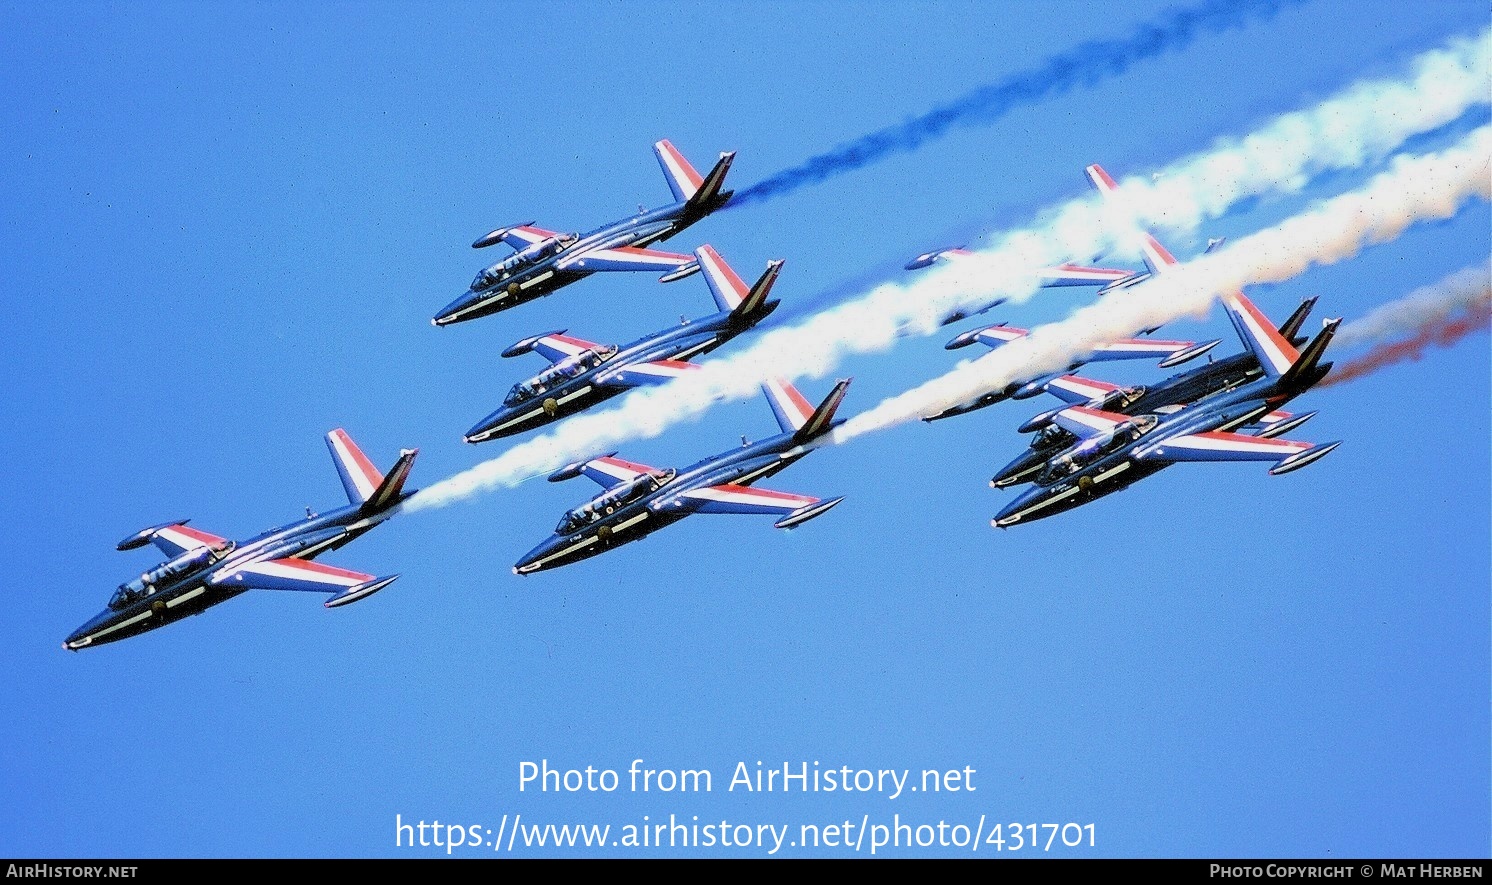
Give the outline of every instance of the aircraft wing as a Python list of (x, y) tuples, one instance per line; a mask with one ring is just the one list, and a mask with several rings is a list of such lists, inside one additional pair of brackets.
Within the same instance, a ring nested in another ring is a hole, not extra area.
[(185, 552), (203, 547), (220, 545), (226, 543), (227, 539), (181, 524), (164, 527), (155, 531), (150, 538), (151, 543), (168, 556), (173, 558)]
[(779, 528), (790, 528), (824, 513), (839, 503), (843, 497), (824, 501), (816, 497), (787, 493), (730, 483), (687, 489), (670, 500), (692, 513), (719, 514), (770, 514), (782, 517), (774, 524)]
[(217, 579), (217, 583), (237, 588), (330, 593), (334, 595), (324, 603), (327, 608), (338, 607), (358, 600), (378, 591), (396, 579), (397, 575), (380, 578), (367, 574), (301, 559), (283, 558), (255, 562), (236, 569)]
[(579, 467), (579, 472), (590, 478), (605, 488), (609, 489), (647, 473), (657, 473), (657, 469), (638, 463), (628, 461), (609, 455), (588, 461)]
[(1146, 459), (1168, 462), (1197, 461), (1278, 461), (1313, 448), (1310, 443), (1264, 438), (1238, 433), (1214, 431), (1179, 435), (1162, 441), (1142, 456)]
[(340, 592), (348, 588), (373, 580), (375, 576), (310, 561), (289, 558), (252, 562), (220, 578), (219, 582), (231, 586), (252, 589), (324, 592)]
[(556, 269), (592, 272), (623, 271), (672, 270), (694, 261), (694, 256), (636, 247), (622, 246), (609, 248), (593, 249), (562, 257), (556, 264)]
[(483, 245), (489, 245), (500, 240), (518, 251), (552, 237), (558, 236), (558, 232), (547, 230), (531, 224), (524, 224), (495, 230), (476, 242)]
[(507, 356), (529, 351), (537, 352), (553, 364), (591, 349), (598, 347), (597, 343), (562, 333), (549, 333), (521, 341), (509, 348), (503, 355)]
[(1074, 375), (1064, 375), (1048, 382), (1043, 386), (1047, 392), (1071, 404), (1083, 404), (1120, 389), (1118, 385)]
[(820, 499), (815, 497), (754, 488), (742, 485), (728, 483), (685, 490), (677, 496), (692, 512), (703, 513), (755, 514), (759, 513), (778, 514), (788, 514), (802, 507), (817, 503)]
[(1082, 266), (1071, 264), (1064, 264), (1043, 269), (1040, 273), (1040, 285), (1047, 288), (1077, 286), (1104, 285), (1128, 278), (1135, 274), (1130, 270)]
[(1088, 358), (1090, 362), (1168, 357), (1195, 346), (1198, 342), (1186, 341), (1174, 341), (1143, 338), (1127, 338), (1104, 343), (1096, 347)]
[(1131, 417), (1082, 406), (1074, 406), (1059, 411), (1052, 419), (1054, 423), (1082, 439), (1088, 439), (1110, 433), (1120, 425), (1131, 421)]
[(597, 383), (613, 386), (628, 388), (665, 383), (700, 368), (697, 364), (679, 360), (663, 359), (629, 365), (620, 368), (597, 379)]
[(1030, 334), (1028, 330), (1009, 326), (1004, 323), (994, 325), (961, 333), (946, 344), (945, 349), (957, 349), (976, 343), (980, 343), (992, 348), (996, 348)]
[(1288, 413), (1270, 412), (1259, 421), (1267, 426), (1256, 436), (1232, 432), (1217, 431), (1190, 433), (1159, 440), (1135, 454), (1138, 459), (1165, 463), (1223, 461), (1270, 461), (1277, 462), (1269, 470), (1270, 475), (1280, 475), (1300, 469), (1322, 458), (1340, 445), (1340, 441), (1318, 444), (1278, 439), (1273, 435), (1287, 432), (1310, 418), (1315, 412), (1269, 420)]
[(1267, 430), (1272, 427), (1295, 417), (1293, 413), (1281, 410), (1274, 410), (1262, 416), (1243, 429), (1256, 433)]

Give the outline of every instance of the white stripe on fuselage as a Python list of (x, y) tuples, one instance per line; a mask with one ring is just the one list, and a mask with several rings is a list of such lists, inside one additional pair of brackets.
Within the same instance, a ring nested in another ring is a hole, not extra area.
[(166, 605), (169, 609), (205, 593), (206, 589), (204, 585), (179, 596), (167, 602)]
[(557, 402), (558, 405), (562, 405), (570, 401), (589, 393), (593, 389), (591, 385), (587, 385), (570, 394), (561, 397)]
[(526, 282), (520, 284), (520, 289), (526, 289), (543, 282), (554, 276), (554, 271), (550, 270), (543, 273)]
[[(1067, 498), (1079, 492), (1082, 488), (1074, 482), (1074, 485), (1062, 492), (1045, 499), (1034, 506), (1014, 515), (1018, 517), (1023, 517)], [(1092, 481), (1096, 484), (1126, 470), (1131, 466), (1131, 462), (1127, 460), (1115, 467), (1094, 476)]]
[[(596, 543), (600, 539), (594, 534), (584, 538), (576, 543), (539, 560), (524, 568), (528, 571), (535, 570), (544, 564), (567, 555), (586, 546)], [(651, 514), (645, 510), (638, 515), (623, 521), (612, 528), (613, 532), (619, 532), (648, 518)]]
[(543, 412), (542, 406), (508, 421), (490, 430), (485, 432), (481, 435), (484, 439), (499, 431), (528, 420), (538, 415)]
[(152, 613), (148, 608), (142, 613), (132, 618), (126, 620), (84, 637), (84, 643), (87, 644), (91, 643), (96, 639), (146, 619), (150, 617)]
[(1063, 491), (1045, 499), (1034, 506), (1029, 508), (1014, 515), (1018, 518), (1022, 518), (1027, 515), (1063, 500), (1077, 493), (1078, 487), (1075, 485)]
[[(542, 407), (535, 409), (501, 424), (486, 433), (488, 435), (534, 418), (544, 411)], [(593, 386), (587, 385), (578, 390), (560, 398), (556, 401), (557, 407), (585, 395), (593, 390)]]
[[(447, 321), (452, 321), (466, 314), (485, 307), (495, 301), (500, 301), (510, 296), (505, 285), (498, 285), (487, 291), (493, 293), (492, 297), (484, 298), (450, 315)], [(545, 281), (554, 276), (554, 271), (550, 270), (543, 273), (534, 278), (518, 285), (521, 291)]]
[(338, 458), (364, 501), (371, 497), (382, 477), (369, 475), (349, 447), (344, 434), (334, 432), (330, 437)]

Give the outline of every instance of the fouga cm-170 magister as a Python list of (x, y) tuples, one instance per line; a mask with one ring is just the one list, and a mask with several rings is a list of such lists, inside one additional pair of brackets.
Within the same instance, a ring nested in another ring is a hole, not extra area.
[(388, 474), (380, 473), (341, 428), (327, 434), (327, 442), (349, 499), (349, 505), (323, 514), (307, 513), (306, 518), (265, 532), (240, 543), (190, 527), (186, 519), (142, 529), (118, 543), (121, 552), (153, 544), (172, 559), (119, 586), (103, 611), (73, 632), (64, 642), (65, 649), (73, 650), (113, 642), (173, 623), (252, 589), (308, 591), (333, 594), (324, 604), (331, 609), (363, 599), (393, 582), (399, 575), (381, 577), (311, 562), (316, 555), (342, 547), (392, 516), (399, 504), (415, 493), (403, 489), (418, 450), (404, 450)]
[(833, 418), (850, 382), (841, 379), (815, 410), (789, 382), (773, 379), (761, 385), (783, 432), (777, 435), (723, 452), (682, 469), (657, 469), (609, 455), (565, 466), (548, 477), (554, 483), (584, 474), (605, 488), (602, 494), (564, 514), (553, 535), (529, 552), (513, 567), (516, 574), (525, 575), (575, 562), (639, 539), (695, 513), (779, 515), (774, 527), (789, 529), (825, 513), (843, 500), (840, 496), (829, 500), (750, 487), (755, 481), (776, 474), (813, 451), (816, 441), (842, 422)]
[(725, 205), (733, 193), (721, 189), (735, 153), (723, 153), (708, 174), (701, 176), (667, 139), (656, 143), (654, 149), (676, 202), (602, 226), (583, 235), (546, 230), (529, 223), (495, 229), (471, 244), (478, 250), (502, 241), (516, 250), (513, 255), (478, 272), (467, 292), (446, 306), (432, 320), (433, 325), (442, 326), (479, 318), (531, 301), (598, 271), (664, 271), (659, 282), (671, 282), (698, 272), (699, 266), (692, 256), (644, 248), (655, 241), (666, 240)]

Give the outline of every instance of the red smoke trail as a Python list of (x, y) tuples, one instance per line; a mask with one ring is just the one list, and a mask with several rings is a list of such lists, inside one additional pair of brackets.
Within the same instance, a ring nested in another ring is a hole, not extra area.
[(1410, 360), (1417, 361), (1422, 357), (1424, 349), (1430, 346), (1449, 347), (1468, 335), (1488, 328), (1492, 323), (1492, 300), (1484, 297), (1468, 308), (1465, 313), (1457, 317), (1442, 317), (1431, 319), (1421, 326), (1411, 338), (1380, 345), (1331, 372), (1320, 386), (1330, 386), (1346, 382), (1372, 373), (1383, 367)]

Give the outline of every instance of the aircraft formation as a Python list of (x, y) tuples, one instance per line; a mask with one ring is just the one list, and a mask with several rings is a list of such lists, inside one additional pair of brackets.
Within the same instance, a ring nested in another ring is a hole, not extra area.
[[(1222, 294), (1221, 302), (1246, 352), (1167, 378), (1154, 389), (1127, 388), (1070, 374), (1048, 374), (1011, 383), (976, 400), (924, 418), (929, 421), (972, 411), (1008, 399), (1023, 399), (1047, 392), (1069, 404), (1040, 414), (1022, 424), (1019, 431), (1038, 433), (1029, 448), (992, 477), (991, 488), (1009, 488), (1028, 481), (1033, 486), (1002, 508), (990, 523), (1002, 529), (1058, 514), (1122, 489), (1174, 463), (1186, 461), (1275, 461), (1269, 472), (1277, 476), (1308, 466), (1338, 447), (1340, 441), (1317, 445), (1277, 438), (1309, 420), (1316, 412), (1294, 415), (1279, 409), (1324, 378), (1332, 365), (1320, 361), (1341, 320), (1330, 319), (1310, 342), (1296, 337), (1315, 301), (1305, 302), (1278, 330), (1241, 290)], [(1102, 284), (1101, 292), (1123, 291), (1173, 270), (1180, 262), (1148, 232), (1140, 238), (1144, 272), (1064, 265), (1049, 272), (1043, 285)], [(1222, 341), (1194, 342), (1132, 338), (1102, 344), (1069, 366), (1070, 371), (1089, 362), (1163, 355), (1160, 368), (1176, 366), (1208, 352)], [(953, 349), (978, 341), (997, 347), (1030, 333), (997, 325), (959, 335), (945, 346)], [(1091, 184), (1108, 200), (1117, 197), (1117, 184), (1101, 166), (1093, 165), (1084, 170)], [(961, 249), (924, 253), (907, 266), (916, 269), (939, 259), (959, 260)]]
[[(1154, 328), (1099, 345), (1061, 370), (1019, 379), (923, 419), (938, 420), (1048, 393), (1064, 403), (1021, 424), (1020, 432), (1034, 434), (1030, 446), (992, 477), (994, 489), (1031, 485), (999, 511), (991, 523), (1003, 529), (1078, 507), (1180, 461), (1273, 461), (1270, 474), (1290, 473), (1327, 455), (1339, 442), (1316, 445), (1279, 439), (1316, 413), (1292, 414), (1279, 409), (1324, 378), (1331, 364), (1320, 361), (1340, 320), (1330, 320), (1309, 341), (1299, 334), (1315, 299), (1305, 302), (1277, 329), (1241, 291), (1221, 297), (1244, 351), (1144, 386), (1124, 387), (1070, 373), (1089, 362), (1154, 359), (1165, 369), (1208, 355), (1222, 339), (1199, 342), (1150, 338)], [(535, 353), (550, 361), (546, 369), (514, 384), (500, 406), (466, 431), (464, 441), (475, 444), (510, 437), (558, 422), (634, 388), (665, 383), (700, 369), (696, 359), (751, 331), (780, 304), (769, 297), (784, 263), (774, 259), (749, 287), (710, 244), (684, 254), (650, 249), (726, 205), (733, 193), (722, 188), (735, 153), (723, 153), (704, 176), (666, 139), (653, 146), (675, 202), (579, 234), (553, 232), (527, 223), (498, 228), (475, 240), (473, 249), (506, 243), (514, 254), (481, 270), (466, 291), (431, 318), (437, 327), (497, 314), (607, 270), (657, 272), (665, 284), (701, 273), (719, 311), (619, 345), (585, 340), (560, 329), (523, 338), (502, 352), (503, 358)], [(103, 610), (68, 636), (63, 646), (73, 651), (154, 630), (253, 589), (321, 592), (329, 609), (365, 599), (399, 577), (380, 577), (313, 562), (389, 519), (416, 492), (404, 490), (417, 450), (405, 450), (387, 473), (378, 471), (341, 428), (326, 437), (349, 503), (237, 542), (190, 527), (185, 519), (139, 530), (117, 544), (121, 552), (153, 544), (170, 559), (119, 586)], [(553, 483), (584, 475), (603, 487), (599, 495), (565, 512), (551, 534), (516, 561), (514, 574), (527, 575), (594, 557), (695, 514), (761, 514), (775, 516), (775, 528), (791, 529), (828, 512), (842, 501), (754, 487), (811, 453), (843, 420), (835, 417), (851, 381), (839, 380), (815, 408), (787, 379), (773, 378), (760, 385), (781, 432), (758, 441), (742, 443), (683, 468), (658, 469), (605, 452), (571, 463), (548, 476)], [(1118, 297), (1177, 266), (1177, 260), (1148, 233), (1143, 239), (1144, 272), (1066, 264), (1045, 270), (1043, 286), (1100, 286), (1099, 294)], [(950, 351), (977, 343), (997, 349), (1030, 333), (1002, 322), (960, 333), (945, 345)], [(925, 253), (906, 265), (913, 271), (969, 254), (959, 247)], [(1108, 199), (1117, 187), (1099, 166), (1088, 167), (1088, 179)], [(987, 312), (1004, 302), (997, 300), (942, 316), (944, 325)]]

